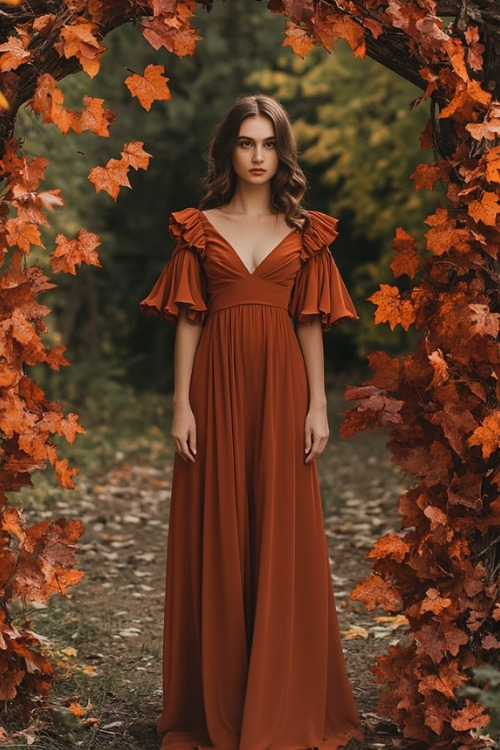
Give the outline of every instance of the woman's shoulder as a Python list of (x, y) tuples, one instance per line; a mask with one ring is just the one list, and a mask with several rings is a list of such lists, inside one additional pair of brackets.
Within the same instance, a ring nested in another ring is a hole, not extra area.
[(309, 257), (328, 247), (336, 238), (338, 234), (337, 229), (338, 220), (335, 218), (321, 212), (312, 210), (307, 212), (308, 216), (308, 222), (303, 232), (303, 245), (305, 257)]
[(172, 213), (171, 212), (170, 219), (169, 229), (172, 236), (175, 240), (184, 240), (187, 245), (203, 252), (205, 248), (205, 236), (202, 223), (202, 212), (197, 208), (189, 207)]

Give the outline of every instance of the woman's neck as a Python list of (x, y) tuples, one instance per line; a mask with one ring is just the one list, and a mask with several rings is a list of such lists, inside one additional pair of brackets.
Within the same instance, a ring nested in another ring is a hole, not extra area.
[(268, 185), (262, 186), (257, 186), (253, 189), (247, 186), (243, 187), (237, 187), (233, 197), (223, 209), (228, 213), (241, 214), (255, 216), (268, 215), (274, 213), (271, 206), (271, 194)]

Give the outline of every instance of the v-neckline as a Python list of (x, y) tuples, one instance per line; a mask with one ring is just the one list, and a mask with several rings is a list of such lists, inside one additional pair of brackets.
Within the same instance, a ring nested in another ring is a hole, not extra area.
[(221, 233), (208, 218), (204, 212), (200, 210), (200, 213), (205, 220), (209, 225), (230, 249), (241, 265), (245, 270), (249, 276), (253, 276), (266, 260), (281, 246), (284, 241), (298, 230), (291, 229), (263, 258), (252, 271), (248, 268), (235, 248)]

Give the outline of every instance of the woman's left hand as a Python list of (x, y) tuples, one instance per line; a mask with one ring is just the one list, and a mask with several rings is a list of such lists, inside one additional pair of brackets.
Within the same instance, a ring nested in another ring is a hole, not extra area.
[(326, 408), (322, 407), (317, 408), (311, 407), (307, 414), (305, 422), (305, 463), (310, 463), (323, 453), (328, 441), (330, 433), (329, 428)]

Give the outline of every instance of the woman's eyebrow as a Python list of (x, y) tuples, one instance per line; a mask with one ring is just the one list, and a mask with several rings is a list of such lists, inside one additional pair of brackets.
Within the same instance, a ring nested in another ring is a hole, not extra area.
[[(241, 135), (242, 136), (238, 136), (238, 141), (242, 140), (255, 142), (255, 139), (249, 136)], [(261, 139), (265, 142), (271, 141), (275, 141), (277, 137), (273, 136), (268, 137)]]

